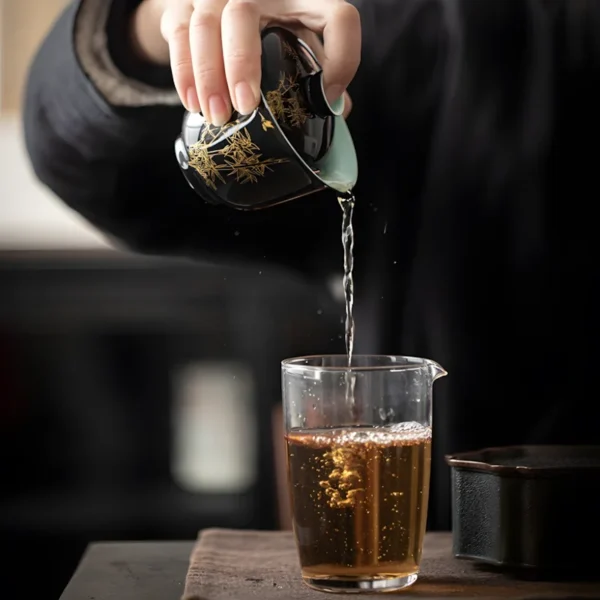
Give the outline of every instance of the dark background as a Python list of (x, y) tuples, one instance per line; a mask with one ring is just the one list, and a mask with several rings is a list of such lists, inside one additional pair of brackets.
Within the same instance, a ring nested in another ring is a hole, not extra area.
[(44, 595), (50, 599), (59, 597), (89, 540), (193, 539), (204, 526), (269, 529), (279, 527), (273, 447), (272, 411), (280, 401), (280, 361), (288, 356), (343, 350), (342, 307), (326, 291), (278, 272), (254, 269), (231, 269), (137, 256), (114, 251), (0, 252), (0, 488), (0, 535), (5, 551), (2, 588), (7, 598), (22, 591), (23, 582), (32, 577), (45, 582)]

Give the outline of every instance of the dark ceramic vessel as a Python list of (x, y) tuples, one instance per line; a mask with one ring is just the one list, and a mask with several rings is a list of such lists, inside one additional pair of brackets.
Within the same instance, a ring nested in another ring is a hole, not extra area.
[(583, 575), (587, 577), (597, 572), (600, 553), (600, 446), (521, 446), (496, 448), (446, 456), (452, 472), (453, 551), (456, 556), (473, 559), (505, 568), (529, 571), (529, 576), (554, 577)]
[(185, 114), (181, 135), (175, 143), (175, 152), (182, 171), (190, 186), (205, 200), (214, 204), (223, 204), (242, 210), (258, 209), (288, 201), (329, 187), (341, 194), (351, 191), (357, 180), (357, 160), (351, 136), (343, 116), (343, 98), (331, 105), (327, 102), (322, 85), (322, 69), (311, 49), (288, 30), (280, 28), (268, 28), (262, 34), (262, 61), (261, 102), (257, 110), (246, 116), (235, 113), (229, 123), (222, 127), (215, 127), (207, 123), (201, 114)]

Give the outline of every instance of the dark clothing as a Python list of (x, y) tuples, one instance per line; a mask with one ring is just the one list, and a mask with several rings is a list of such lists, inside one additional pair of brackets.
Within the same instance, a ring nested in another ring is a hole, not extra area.
[[(572, 0), (358, 0), (364, 35), (362, 66), (350, 89), (354, 107), (349, 123), (357, 147), (360, 171), (355, 214), (356, 351), (426, 356), (440, 362), (450, 373), (435, 388), (434, 456), (430, 524), (434, 528), (449, 528), (449, 475), (443, 459), (445, 453), (488, 446), (528, 443), (588, 443), (596, 441), (600, 412), (592, 379), (599, 352), (598, 236), (591, 210), (598, 192), (596, 143), (600, 125), (600, 2), (579, 3)], [(90, 12), (106, 1), (86, 0), (69, 8), (53, 28), (32, 66), (24, 116), (27, 147), (37, 176), (63, 200), (105, 232), (142, 252), (183, 255), (212, 260), (279, 263), (315, 278), (341, 273), (340, 210), (332, 193), (318, 194), (258, 213), (244, 213), (205, 204), (188, 187), (177, 166), (172, 148), (184, 114), (174, 95), (167, 71), (138, 64), (127, 50), (124, 23), (135, 2), (113, 2), (110, 13), (94, 21), (107, 38), (103, 60), (91, 56), (104, 38), (91, 35)]]

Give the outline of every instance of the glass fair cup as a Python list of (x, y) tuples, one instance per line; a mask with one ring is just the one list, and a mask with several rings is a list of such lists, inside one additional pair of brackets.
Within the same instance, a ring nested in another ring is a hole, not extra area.
[(346, 355), (297, 357), (282, 362), (283, 403), (286, 437), (288, 477), (291, 500), (293, 525), (304, 583), (313, 588), (331, 592), (388, 592), (402, 589), (414, 583), (418, 575), (426, 524), (430, 474), (432, 423), (432, 382), (447, 374), (438, 364), (428, 359), (399, 356), (354, 356), (350, 368)]

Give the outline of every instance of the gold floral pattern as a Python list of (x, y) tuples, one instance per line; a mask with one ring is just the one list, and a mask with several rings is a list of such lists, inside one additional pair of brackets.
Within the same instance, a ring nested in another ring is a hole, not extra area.
[(282, 43), (283, 53), (285, 57), (291, 60), (295, 63), (297, 72), (303, 72), (306, 70), (306, 66), (303, 61), (298, 52), (289, 42), (284, 40)]
[[(205, 124), (198, 141), (189, 147), (188, 153), (189, 157), (188, 163), (202, 178), (209, 188), (216, 190), (219, 183), (226, 183), (229, 177), (238, 183), (255, 183), (276, 165), (289, 162), (288, 158), (264, 158), (258, 145), (253, 141), (250, 133), (241, 118), (220, 127), (216, 127)], [(289, 42), (283, 40), (283, 50), (285, 55), (296, 63), (296, 74), (281, 74), (277, 88), (266, 93), (266, 102), (276, 122), (296, 128), (301, 128), (310, 115), (303, 104), (298, 78), (302, 68), (300, 57)], [(266, 132), (275, 128), (273, 121), (258, 110), (262, 130)]]
[(274, 126), (271, 120), (264, 117), (263, 113), (259, 113), (261, 121), (261, 125), (263, 130), (266, 131), (269, 129), (273, 129), (275, 127)]
[(295, 61), (297, 65), (302, 63), (299, 63), (299, 57), (296, 51), (288, 41), (284, 40), (282, 42), (282, 46), (285, 56)]
[[(261, 178), (275, 165), (288, 162), (286, 158), (263, 158), (259, 147), (252, 139), (248, 129), (237, 120), (220, 127), (205, 126), (198, 141), (189, 147), (189, 166), (195, 169), (209, 188), (216, 190), (218, 182), (225, 183), (228, 177), (232, 178), (238, 183), (256, 183)], [(263, 130), (274, 128), (273, 123), (259, 112)]]
[(274, 90), (267, 92), (266, 99), (268, 105), (273, 115), (279, 122), (286, 123), (293, 127), (301, 128), (309, 117), (308, 113), (303, 105), (300, 101), (300, 95), (299, 86), (297, 80), (298, 75), (282, 74), (279, 80), (278, 87)]

